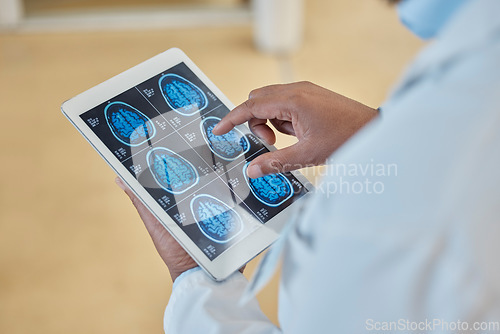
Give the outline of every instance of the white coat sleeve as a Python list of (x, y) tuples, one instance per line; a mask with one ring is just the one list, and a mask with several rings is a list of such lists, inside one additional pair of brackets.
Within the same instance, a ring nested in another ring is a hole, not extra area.
[(168, 304), (165, 311), (164, 320), (164, 329), (167, 334), (193, 334), (198, 333), (215, 334), (238, 333), (251, 334), (255, 333), (264, 334), (282, 333), (262, 312), (255, 297), (241, 306), (240, 299), (248, 283), (247, 279), (238, 271), (223, 282), (216, 282), (210, 279), (199, 267), (188, 271), (177, 278)]

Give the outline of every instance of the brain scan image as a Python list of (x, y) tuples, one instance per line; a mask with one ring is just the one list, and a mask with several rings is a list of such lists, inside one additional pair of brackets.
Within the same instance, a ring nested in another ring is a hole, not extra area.
[(193, 165), (187, 160), (167, 148), (159, 147), (151, 150), (147, 155), (147, 162), (150, 170), (157, 184), (165, 190), (173, 194), (181, 194), (197, 184), (199, 179), (199, 175)]
[(282, 204), (287, 200), (293, 196), (293, 189), (289, 180), (281, 173), (269, 175), (254, 179), (247, 177), (246, 170), (248, 163), (243, 167), (243, 174), (252, 193), (258, 200), (266, 205), (273, 207), (276, 207)]
[(212, 131), (215, 126), (220, 120), (220, 118), (214, 117), (207, 117), (200, 123), (200, 129), (207, 144), (212, 152), (219, 157), (225, 160), (232, 161), (249, 151), (250, 147), (250, 144), (248, 140), (241, 131), (235, 128), (224, 135), (218, 136), (214, 135)]
[(202, 194), (193, 198), (190, 205), (193, 216), (201, 232), (209, 239), (217, 243), (226, 243), (237, 236), (243, 229), (243, 223), (239, 214), (224, 203), (213, 196)]
[(137, 109), (123, 102), (112, 102), (107, 105), (104, 110), (105, 119), (114, 137), (122, 143), (129, 146), (138, 146), (146, 142), (155, 136), (156, 130), (153, 124), (149, 118)]
[(163, 96), (168, 105), (179, 114), (186, 116), (191, 116), (205, 109), (208, 105), (208, 101), (205, 93), (198, 87), (186, 79), (176, 74), (165, 74), (159, 80), (159, 86)]

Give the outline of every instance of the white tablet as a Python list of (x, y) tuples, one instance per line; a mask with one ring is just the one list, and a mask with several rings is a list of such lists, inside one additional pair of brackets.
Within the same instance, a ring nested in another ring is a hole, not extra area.
[(296, 202), (304, 199), (311, 187), (307, 179), (297, 172), (277, 174), (250, 180), (246, 175), (247, 164), (255, 157), (276, 148), (263, 144), (244, 124), (221, 136), (216, 136), (210, 131), (234, 106), (221, 92), (180, 49), (170, 49), (114, 77), (63, 103), (61, 108), (63, 113), (199, 265), (215, 280), (223, 280), (274, 242)]

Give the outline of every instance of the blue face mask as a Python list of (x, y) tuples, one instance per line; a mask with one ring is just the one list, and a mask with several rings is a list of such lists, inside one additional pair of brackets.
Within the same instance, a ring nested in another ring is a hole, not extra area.
[(398, 6), (397, 8), (400, 19), (404, 25), (416, 35), (423, 39), (429, 39), (435, 37), (441, 29), (453, 15), (457, 9), (469, 0), (403, 0)]

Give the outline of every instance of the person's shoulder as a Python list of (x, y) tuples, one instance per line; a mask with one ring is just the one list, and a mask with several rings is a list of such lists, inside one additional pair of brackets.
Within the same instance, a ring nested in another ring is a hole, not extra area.
[(500, 29), (500, 20), (497, 19), (500, 12), (500, 1), (496, 0), (476, 0), (466, 2), (454, 16), (450, 20), (439, 34), (436, 45), (446, 45), (450, 55), (453, 54), (467, 53), (492, 44), (500, 42), (500, 35), (497, 33)]
[[(409, 93), (415, 92), (417, 87), (429, 87), (439, 91), (440, 96), (445, 90), (451, 93), (455, 92), (455, 100), (461, 100), (466, 99), (470, 100), (480, 96), (489, 100), (498, 98), (497, 90), (500, 84), (500, 67), (498, 61), (500, 54), (500, 23), (497, 16), (500, 12), (500, 0), (476, 0), (467, 2), (443, 29), (435, 41), (421, 51), (404, 75), (391, 96), (396, 99), (404, 97)], [(464, 95), (463, 90), (467, 91)]]

